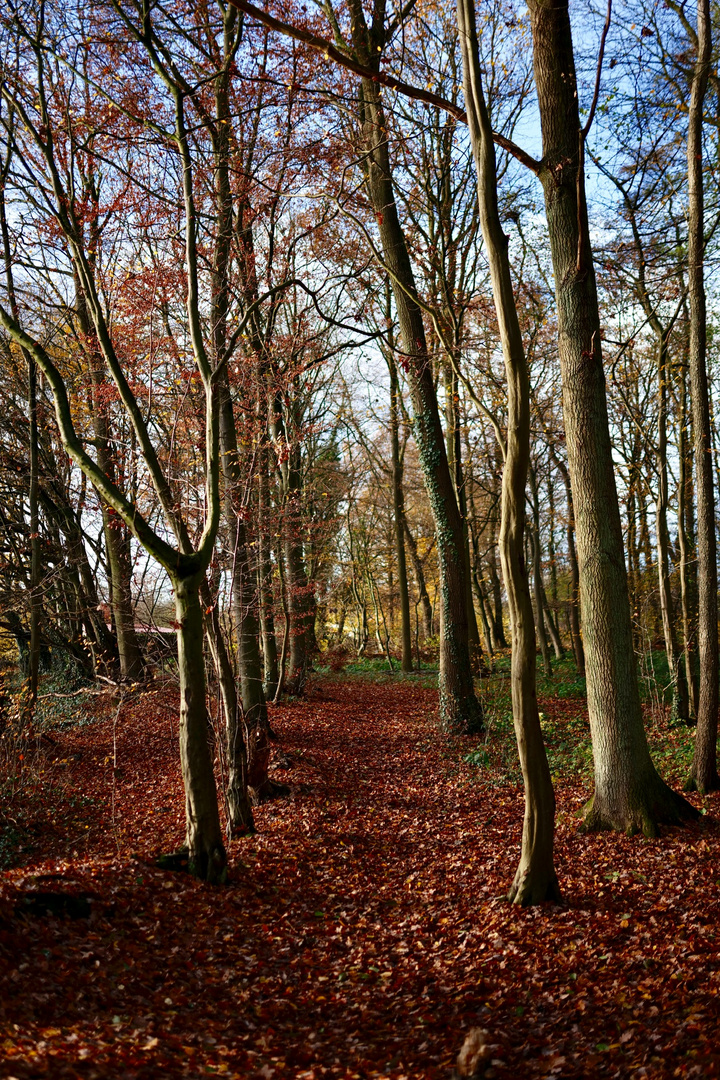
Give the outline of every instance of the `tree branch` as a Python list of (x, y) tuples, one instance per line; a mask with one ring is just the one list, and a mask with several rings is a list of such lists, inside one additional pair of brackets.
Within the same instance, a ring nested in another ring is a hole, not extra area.
[[(445, 111), (461, 122), (467, 125), (467, 114), (458, 106), (439, 95), (407, 83), (385, 72), (368, 67), (360, 63), (327, 40), (299, 27), (280, 21), (247, 0), (229, 0), (233, 5), (269, 28), (301, 42), (323, 53), (328, 59), (363, 78), (387, 87), (411, 99), (422, 101)], [(493, 141), (537, 175), (540, 171), (540, 163), (509, 139), (498, 133), (493, 132)]]

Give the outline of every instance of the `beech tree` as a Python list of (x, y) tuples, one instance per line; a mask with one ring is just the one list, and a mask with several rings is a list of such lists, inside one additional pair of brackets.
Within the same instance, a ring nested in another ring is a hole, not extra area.
[(655, 834), (659, 824), (693, 815), (690, 805), (662, 781), (651, 760), (643, 726), (634, 653), (622, 535), (608, 421), (599, 312), (585, 192), (584, 147), (597, 100), (602, 59), (601, 47), (596, 94), (587, 123), (581, 126), (570, 20), (567, 4), (547, 0), (530, 0), (535, 73), (543, 140), (543, 156), (537, 170), (543, 186), (556, 289), (560, 361), (563, 380), (563, 409), (576, 528), (589, 709), (595, 764), (595, 793), (585, 812), (586, 828), (611, 828)]

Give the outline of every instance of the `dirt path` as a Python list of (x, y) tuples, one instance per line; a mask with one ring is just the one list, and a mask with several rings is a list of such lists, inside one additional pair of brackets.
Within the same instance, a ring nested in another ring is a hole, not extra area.
[[(307, 702), (276, 709), (278, 777), (293, 786), (293, 798), (263, 807), (257, 814), (259, 834), (232, 847), (232, 885), (216, 890), (153, 868), (151, 857), (180, 843), (183, 806), (177, 759), (175, 702), (169, 690), (145, 697), (61, 737), (48, 753), (45, 797), (37, 806), (38, 829), (29, 866), (0, 875), (0, 1075), (7, 1077), (229, 1077), (446, 1079), (466, 1031), (476, 1025), (488, 1030), (495, 1077), (720, 1076), (716, 1034), (720, 983), (718, 865), (720, 830), (711, 821), (651, 843), (617, 836), (580, 837), (572, 815), (578, 792), (559, 793), (558, 866), (568, 905), (517, 912), (502, 899), (515, 867), (522, 815), (522, 793), (460, 762), (473, 743), (443, 738), (433, 725), (434, 693), (402, 685), (356, 682), (320, 684)], [(60, 890), (89, 897), (90, 919), (15, 913), (36, 890)]]

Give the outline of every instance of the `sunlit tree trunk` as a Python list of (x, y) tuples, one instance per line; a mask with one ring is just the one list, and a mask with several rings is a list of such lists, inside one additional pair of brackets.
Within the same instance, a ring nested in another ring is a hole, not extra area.
[(717, 765), (718, 696), (719, 658), (718, 654), (717, 551), (711, 439), (706, 351), (707, 338), (704, 278), (704, 209), (702, 151), (703, 107), (711, 60), (711, 17), (709, 0), (697, 0), (697, 55), (693, 74), (688, 122), (688, 298), (690, 313), (689, 362), (697, 501), (698, 617), (698, 639), (700, 666), (699, 695), (695, 747), (687, 788), (705, 793), (720, 787)]
[(543, 186), (556, 292), (564, 418), (576, 523), (589, 711), (595, 766), (595, 794), (585, 810), (586, 828), (611, 828), (655, 834), (658, 824), (692, 814), (692, 807), (663, 783), (651, 760), (642, 722), (620, 519), (610, 439), (597, 297), (584, 186), (583, 145), (569, 14), (566, 0), (529, 0), (535, 76), (543, 140), (543, 156), (539, 174)]
[(398, 401), (399, 389), (397, 367), (393, 356), (387, 352), (386, 359), (390, 375), (390, 415), (391, 437), (393, 504), (393, 522), (397, 568), (398, 591), (400, 602), (401, 628), (401, 671), (412, 672), (413, 666), (409, 596), (403, 521), (405, 516), (402, 462), (400, 452), (399, 423), (399, 405)]
[[(408, 375), (414, 418), (414, 431), (435, 524), (440, 578), (440, 657), (439, 698), (441, 722), (450, 732), (467, 733), (483, 729), (482, 707), (475, 695), (468, 642), (467, 603), (463, 529), (450, 471), (423, 320), (405, 236), (398, 216), (389, 157), (387, 124), (379, 86), (368, 78), (361, 83), (360, 114), (366, 188), (376, 219), (384, 258), (393, 282), (393, 291), (404, 350), (408, 360)], [(377, 44), (372, 47), (378, 28), (369, 33), (361, 5), (353, 0), (351, 6), (353, 44), (365, 63), (378, 64)]]
[(500, 550), (510, 616), (512, 639), (511, 680), (514, 722), (525, 788), (525, 812), (520, 862), (508, 897), (517, 904), (527, 905), (560, 898), (553, 857), (555, 799), (541, 730), (536, 695), (536, 649), (532, 609), (524, 557), (525, 527), (525, 492), (529, 461), (530, 413), (529, 377), (512, 286), (507, 238), (503, 233), (498, 212), (494, 145), (483, 94), (475, 22), (474, 0), (458, 0), (457, 9), (463, 61), (465, 95), (469, 128), (478, 177), (478, 197), (481, 223), (489, 264), (507, 378), (508, 414), (505, 465), (503, 469)]

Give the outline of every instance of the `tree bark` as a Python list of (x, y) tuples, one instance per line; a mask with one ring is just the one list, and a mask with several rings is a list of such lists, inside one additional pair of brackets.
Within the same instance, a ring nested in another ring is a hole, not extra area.
[[(384, 259), (392, 280), (394, 297), (407, 363), (414, 418), (414, 431), (436, 529), (440, 583), (440, 654), (439, 699), (441, 723), (446, 730), (460, 734), (483, 730), (482, 706), (475, 695), (468, 642), (467, 599), (463, 529), (447, 457), (431, 363), (411, 262), (395, 199), (389, 155), (387, 125), (378, 84), (366, 78), (361, 83), (360, 110), (366, 189), (376, 217)], [(380, 47), (375, 38), (384, 33), (384, 27), (376, 26), (369, 32), (359, 0), (352, 0), (351, 9), (354, 47), (363, 60), (377, 66)]]
[(667, 334), (656, 330), (658, 357), (658, 438), (656, 455), (658, 476), (658, 489), (656, 505), (657, 560), (660, 608), (667, 659), (672, 685), (671, 720), (687, 723), (689, 719), (688, 689), (682, 658), (678, 649), (670, 574), (670, 546), (667, 519), (669, 501), (667, 457), (667, 389), (670, 376), (669, 367)]
[(390, 377), (390, 413), (393, 499), (393, 521), (401, 622), (401, 671), (412, 672), (413, 666), (409, 595), (403, 523), (405, 515), (403, 481), (403, 467), (400, 452), (399, 425), (399, 386), (397, 368), (394, 356), (389, 351), (386, 356)]
[(610, 440), (597, 297), (584, 186), (584, 134), (581, 130), (571, 31), (567, 0), (529, 0), (536, 84), (543, 140), (543, 158), (539, 174), (544, 191), (556, 291), (565, 427), (576, 523), (590, 722), (595, 763), (595, 793), (585, 812), (586, 828), (611, 828), (654, 835), (659, 824), (695, 814), (693, 808), (662, 781), (650, 758), (641, 713), (621, 527)]
[(433, 637), (433, 613), (432, 606), (427, 589), (425, 577), (415, 538), (412, 534), (405, 515), (403, 515), (402, 521), (405, 539), (409, 550), (423, 615), (423, 633), (426, 641)]
[(192, 874), (214, 884), (224, 883), (227, 874), (226, 857), (219, 816), (212, 756), (210, 749), (210, 728), (206, 699), (205, 668), (203, 652), (203, 619), (198, 592), (198, 580), (174, 577), (172, 581), (175, 592), (180, 690), (180, 754), (186, 801), (186, 845), (188, 853), (188, 868)]
[(684, 665), (690, 700), (691, 719), (697, 720), (699, 690), (697, 682), (697, 663), (695, 618), (697, 609), (697, 589), (694, 554), (694, 508), (692, 478), (692, 458), (686, 431), (688, 421), (686, 388), (684, 377), (680, 388), (679, 457), (678, 502), (678, 540), (680, 555), (681, 608), (682, 612)]
[(690, 318), (689, 370), (690, 374), (697, 503), (698, 617), (698, 641), (700, 664), (699, 700), (694, 754), (686, 789), (706, 793), (720, 788), (717, 766), (718, 690), (719, 657), (718, 653), (717, 554), (712, 455), (706, 352), (707, 337), (704, 277), (704, 207), (702, 159), (703, 104), (709, 76), (711, 57), (711, 17), (709, 0), (697, 0), (697, 53), (692, 82), (688, 122), (688, 297)]
[(553, 859), (555, 799), (541, 730), (536, 695), (536, 650), (532, 609), (524, 557), (525, 523), (525, 491), (529, 460), (530, 410), (529, 377), (511, 280), (507, 237), (503, 234), (498, 211), (494, 146), (483, 94), (475, 22), (474, 0), (458, 0), (457, 9), (463, 62), (465, 95), (469, 127), (478, 180), (478, 197), (481, 223), (488, 259), (505, 365), (508, 391), (508, 416), (506, 457), (503, 471), (500, 550), (510, 616), (512, 639), (511, 679), (514, 723), (525, 788), (525, 811), (520, 862), (508, 898), (523, 906), (561, 898)]
[(268, 469), (269, 459), (265, 428), (267, 420), (265, 415), (265, 422), (259, 436), (261, 440), (258, 468), (258, 500), (257, 504), (258, 518), (257, 546), (260, 600), (260, 618), (263, 648), (263, 689), (267, 700), (273, 700), (279, 682), (277, 641), (275, 635), (274, 596), (268, 525), (271, 512)]
[(545, 627), (543, 597), (542, 564), (540, 541), (540, 529), (539, 504), (536, 480), (532, 466), (528, 466), (527, 475), (529, 476), (532, 499), (533, 519), (530, 537), (532, 552), (536, 634), (543, 662), (544, 672), (547, 678), (552, 677), (552, 669)]

